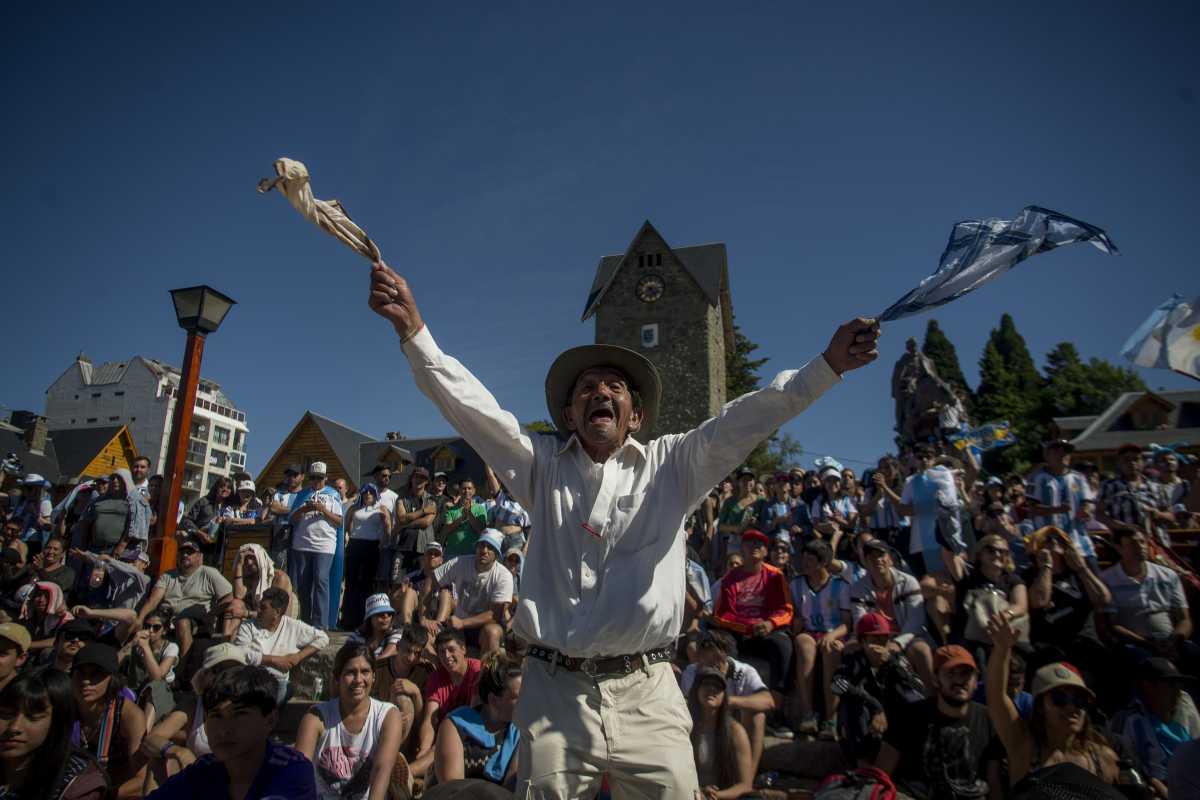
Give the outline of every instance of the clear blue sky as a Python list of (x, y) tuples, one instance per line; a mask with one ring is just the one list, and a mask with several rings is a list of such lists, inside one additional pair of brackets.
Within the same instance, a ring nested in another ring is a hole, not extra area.
[[(307, 162), (319, 197), (339, 197), (413, 284), (432, 331), (523, 421), (544, 417), (544, 371), (557, 352), (594, 336), (578, 319), (599, 256), (623, 250), (646, 217), (674, 244), (727, 242), (736, 320), (769, 360), (766, 376), (820, 353), (838, 321), (885, 308), (933, 268), (956, 219), (1011, 216), (1027, 203), (1048, 206), (1106, 228), (1124, 253), (1116, 258), (1082, 245), (1031, 260), (986, 289), (937, 312), (972, 382), (986, 334), (1008, 310), (1039, 360), (1058, 340), (1073, 339), (1085, 356), (1114, 357), (1132, 327), (1171, 292), (1196, 293), (1200, 160), (1200, 7), (1195, 4), (1000, 4), (970, 11), (959, 4), (658, 4), (401, 4), (158, 4), (74, 4), (10, 14), (0, 38), (5, 104), (0, 244), (6, 287), (3, 404), (42, 409), (45, 389), (82, 348), (97, 362), (143, 354), (178, 363), (184, 346), (166, 291), (207, 281), (240, 301), (207, 348), (204, 368), (249, 416), (249, 468), (259, 468), (307, 408), (372, 434), (436, 435), (450, 429), (413, 385), (390, 328), (365, 309), (367, 263), (306, 223), (278, 196), (253, 192), (281, 154)], [(890, 370), (907, 336), (923, 334), (925, 316), (887, 325), (880, 363), (851, 377), (786, 428), (814, 456), (873, 459), (891, 444)], [(1151, 386), (1187, 385), (1167, 372), (1145, 372)]]

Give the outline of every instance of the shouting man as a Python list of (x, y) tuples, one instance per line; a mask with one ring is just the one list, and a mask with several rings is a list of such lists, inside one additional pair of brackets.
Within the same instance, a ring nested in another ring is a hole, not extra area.
[(606, 772), (615, 798), (693, 798), (698, 785), (690, 738), (691, 718), (669, 663), (683, 618), (686, 552), (682, 523), (691, 510), (763, 440), (837, 382), (840, 374), (874, 361), (879, 330), (874, 320), (856, 319), (840, 327), (824, 353), (802, 368), (781, 372), (769, 386), (728, 403), (719, 415), (686, 434), (663, 436), (644, 444), (633, 437), (639, 430), (653, 430), (662, 386), (654, 365), (635, 351), (606, 344), (567, 349), (551, 366), (546, 382), (547, 410), (565, 439), (527, 433), (466, 368), (438, 348), (404, 279), (380, 262), (372, 269), (369, 306), (394, 326), (418, 386), (529, 512), (533, 527), (513, 630), (529, 644), (521, 701), (513, 719), (520, 728), (518, 797), (581, 798), (594, 796)]

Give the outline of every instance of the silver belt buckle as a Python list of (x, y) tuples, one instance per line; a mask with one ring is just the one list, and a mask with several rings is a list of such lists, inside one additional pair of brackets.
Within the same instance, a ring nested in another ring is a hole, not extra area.
[(597, 674), (597, 659), (590, 657), (583, 660), (580, 664), (579, 671), (590, 677), (595, 677)]

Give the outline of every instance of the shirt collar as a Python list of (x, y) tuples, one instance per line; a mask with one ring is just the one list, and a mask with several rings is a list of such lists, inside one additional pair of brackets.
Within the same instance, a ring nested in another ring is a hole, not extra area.
[[(633, 436), (629, 435), (623, 444), (616, 452), (618, 453), (627, 448), (632, 448), (639, 457), (645, 462), (646, 456), (645, 446)], [(582, 444), (579, 440), (577, 434), (572, 433), (569, 439), (561, 446), (556, 455), (561, 456), (574, 446), (582, 451)]]

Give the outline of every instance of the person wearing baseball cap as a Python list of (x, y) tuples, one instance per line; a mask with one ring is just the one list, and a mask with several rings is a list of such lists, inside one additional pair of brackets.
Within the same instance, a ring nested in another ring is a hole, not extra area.
[(396, 503), (393, 527), (396, 532), (394, 539), (396, 543), (393, 559), (399, 559), (401, 563), (393, 568), (393, 573), (410, 571), (418, 568), (421, 555), (435, 539), (435, 526), (439, 511), (437, 500), (429, 491), (430, 479), (429, 471), (424, 467), (418, 466), (413, 468), (408, 479), (408, 490)]
[(434, 538), (427, 545), (419, 560), (419, 567), (407, 573), (394, 572), (393, 585), (400, 585), (400, 599), (398, 605), (399, 617), (404, 620), (411, 620), (416, 613), (418, 626), (428, 629), (434, 621), (445, 622), (445, 619), (439, 620), (440, 593), (437, 589), (437, 581), (434, 575), (435, 570), (444, 563), (444, 546)]
[[(726, 674), (719, 669), (705, 667), (698, 670), (686, 700), (691, 714), (694, 742), (694, 756), (698, 774), (698, 781), (704, 790), (696, 796), (711, 797), (741, 797), (752, 791), (755, 771), (751, 742), (743, 725), (731, 712), (730, 695)], [(700, 746), (704, 740), (717, 743), (718, 752)], [(720, 750), (727, 747), (731, 757), (721, 755)]]
[(372, 270), (369, 306), (395, 328), (418, 385), (466, 441), (494, 468), (530, 513), (533, 531), (514, 632), (531, 644), (521, 700), (517, 713), (523, 733), (517, 790), (567, 799), (587, 796), (606, 771), (616, 796), (631, 792), (690, 800), (699, 787), (687, 726), (623, 725), (619, 734), (593, 711), (602, 696), (599, 680), (585, 686), (578, 672), (632, 674), (641, 663), (643, 680), (628, 679), (604, 689), (606, 708), (619, 717), (640, 718), (663, 702), (675, 705), (665, 716), (684, 715), (684, 701), (667, 672), (684, 611), (685, 549), (681, 525), (691, 509), (761, 441), (801, 412), (845, 373), (877, 359), (878, 323), (860, 318), (840, 326), (822, 356), (798, 371), (783, 372), (773, 384), (725, 405), (717, 419), (689, 433), (655, 438), (663, 383), (653, 362), (635, 350), (603, 343), (572, 348), (555, 358), (545, 384), (548, 412), (561, 436), (529, 433), (460, 362), (444, 354), (432, 337), (405, 280), (380, 261)]
[(1180, 754), (1180, 748), (1193, 738), (1197, 713), (1186, 692), (1195, 688), (1196, 680), (1194, 676), (1182, 674), (1170, 659), (1160, 656), (1152, 656), (1139, 663), (1133, 673), (1136, 691), (1130, 703), (1114, 715), (1109, 724), (1109, 730), (1132, 747), (1152, 786), (1157, 782), (1170, 787), (1170, 796), (1195, 796), (1190, 794), (1177, 794), (1176, 784), (1169, 782), (1168, 767)]
[(1011, 783), (1015, 785), (1033, 771), (1050, 763), (1069, 762), (1088, 771), (1105, 783), (1116, 783), (1119, 771), (1117, 755), (1098, 732), (1094, 731), (1088, 711), (1096, 697), (1074, 665), (1063, 661), (1047, 664), (1036, 671), (1032, 680), (1033, 712), (1027, 721), (1022, 718), (1008, 691), (1010, 660), (1018, 639), (1018, 634), (1007, 617), (997, 614), (989, 621), (988, 630), (994, 648), (988, 657), (986, 688), (988, 709), (1007, 754)]
[(291, 542), (287, 563), (287, 570), (301, 607), (301, 617), (320, 629), (332, 628), (336, 624), (341, 586), (331, 587), (331, 573), (340, 571), (338, 560), (344, 511), (339, 493), (327, 484), (327, 465), (319, 461), (310, 463), (307, 472), (308, 486), (296, 495), (289, 518), (292, 526)]
[(440, 591), (451, 592), (457, 599), (452, 613), (445, 621), (451, 628), (462, 631), (469, 646), (477, 646), (483, 654), (499, 650), (503, 641), (506, 616), (515, 595), (514, 576), (500, 560), (503, 544), (503, 536), (498, 530), (487, 528), (475, 543), (475, 556), (460, 556), (452, 559), (434, 570), (434, 578)]
[(723, 561), (728, 552), (737, 552), (739, 537), (747, 528), (756, 528), (759, 518), (764, 512), (764, 504), (755, 491), (755, 474), (750, 468), (743, 466), (736, 470), (736, 491), (719, 508), (717, 518), (718, 548), (717, 561)]
[(11, 622), (0, 624), (0, 691), (13, 680), (27, 660), (31, 641), (30, 634), (24, 626)]

